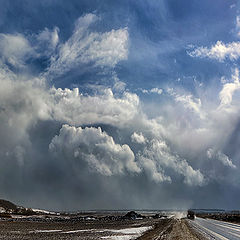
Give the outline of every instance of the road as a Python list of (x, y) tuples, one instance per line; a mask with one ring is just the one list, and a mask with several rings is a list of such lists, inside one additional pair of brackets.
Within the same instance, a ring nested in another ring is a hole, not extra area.
[(226, 240), (240, 240), (240, 225), (221, 221), (219, 221), (211, 219), (195, 218), (195, 220), (193, 221), (189, 221), (191, 225), (204, 235), (208, 237), (209, 239)]

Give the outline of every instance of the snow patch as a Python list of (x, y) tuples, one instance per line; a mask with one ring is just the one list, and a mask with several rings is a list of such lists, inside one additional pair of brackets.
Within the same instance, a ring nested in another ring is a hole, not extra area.
[(84, 230), (74, 230), (63, 232), (61, 233), (69, 234), (81, 232), (89, 232), (90, 230), (90, 232), (94, 230), (95, 229), (86, 229)]
[(60, 232), (63, 230), (35, 230), (33, 231), (29, 231), (29, 233), (47, 233), (56, 232)]
[(5, 213), (6, 212), (5, 208), (1, 207), (0, 208), (0, 213)]
[(116, 240), (128, 240), (135, 239), (135, 236), (133, 239), (133, 236), (129, 235), (131, 236), (127, 235), (122, 235), (124, 236), (120, 235), (122, 236), (111, 236), (101, 237), (101, 239)]
[(55, 212), (51, 212), (46, 210), (37, 209), (33, 209), (31, 210), (37, 213), (51, 214), (54, 215), (52, 214), (57, 214)]
[(114, 233), (132, 234), (140, 234), (152, 228), (153, 227), (139, 227), (135, 228), (130, 228), (115, 230), (116, 229), (108, 230), (106, 230)]
[(146, 231), (152, 229), (152, 227), (150, 226), (149, 227), (145, 227), (129, 228), (121, 229), (117, 230), (115, 229), (105, 229), (105, 231), (106, 231), (119, 234), (123, 234), (125, 235), (109, 236), (105, 236), (101, 237), (101, 239), (118, 240), (126, 240), (135, 239), (140, 236)]

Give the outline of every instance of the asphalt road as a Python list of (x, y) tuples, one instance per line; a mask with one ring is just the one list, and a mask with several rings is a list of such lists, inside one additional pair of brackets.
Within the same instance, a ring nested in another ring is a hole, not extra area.
[(211, 239), (224, 240), (240, 240), (240, 225), (226, 222), (209, 219), (197, 218), (196, 217), (194, 221), (190, 221), (191, 226), (192, 225), (199, 231), (204, 235)]

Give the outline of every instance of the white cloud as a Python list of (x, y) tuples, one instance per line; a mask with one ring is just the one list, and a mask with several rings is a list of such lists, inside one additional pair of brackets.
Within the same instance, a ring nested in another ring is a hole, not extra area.
[(96, 66), (105, 67), (114, 67), (118, 62), (122, 60), (126, 60), (128, 56), (128, 30), (125, 28), (115, 30), (113, 29), (109, 32), (102, 33), (94, 32), (89, 32), (88, 29), (90, 25), (99, 19), (96, 15), (92, 14), (87, 14), (84, 16), (79, 18), (76, 23), (74, 31), (72, 35), (64, 44), (60, 45), (58, 54), (52, 58), (51, 64), (48, 70), (47, 74), (54, 74), (59, 75), (64, 73), (75, 67), (80, 64), (87, 63), (92, 63)]
[(122, 92), (124, 91), (126, 87), (126, 83), (123, 82), (118, 79), (120, 78), (118, 78), (116, 73), (113, 73), (113, 78), (112, 76), (114, 84), (113, 85), (113, 90), (117, 91), (118, 92)]
[(214, 158), (220, 161), (224, 165), (234, 169), (236, 168), (236, 165), (233, 164), (231, 159), (226, 155), (220, 151), (217, 151), (211, 148), (210, 147), (207, 151), (207, 156), (209, 159), (213, 159)]
[[(213, 146), (217, 149), (221, 149), (226, 143), (231, 135), (234, 134), (235, 128), (239, 120), (239, 106), (238, 101), (232, 101), (233, 93), (239, 88), (238, 71), (233, 74), (233, 83), (229, 83), (224, 80), (223, 86), (220, 92), (216, 91), (217, 88), (208, 88), (205, 90), (196, 88), (196, 92), (198, 93), (198, 97), (193, 96), (191, 93), (176, 89), (168, 89), (169, 94), (174, 97), (174, 101), (179, 101), (179, 104), (175, 106), (170, 101), (164, 110), (165, 115), (162, 121), (164, 131), (163, 133), (165, 138), (172, 144), (183, 152), (189, 152), (192, 158), (198, 159), (210, 146)], [(178, 106), (181, 104), (186, 109), (192, 111), (186, 111)]]
[(0, 117), (2, 118), (1, 121), (2, 123), (6, 123), (10, 126), (18, 126), (19, 130), (23, 130), (27, 128), (38, 121), (39, 119), (44, 120), (49, 119), (50, 108), (47, 103), (49, 96), (48, 92), (42, 86), (38, 86), (34, 80), (34, 79), (27, 81), (17, 79), (16, 80), (17, 76), (12, 75), (13, 79), (7, 77), (9, 76), (3, 73), (3, 79), (0, 73), (0, 81), (1, 85), (0, 92), (0, 104), (2, 111)]
[(25, 165), (26, 156), (31, 152), (32, 147), (29, 132), (39, 121), (44, 121), (50, 119), (49, 115), (50, 109), (47, 102), (49, 96), (48, 93), (44, 87), (38, 85), (37, 80), (33, 79), (26, 80), (23, 76), (16, 75), (9, 70), (1, 67), (0, 74), (0, 123), (0, 139), (2, 139), (0, 146), (0, 157), (4, 156), (9, 161), (15, 162), (17, 167), (24, 167)]
[(37, 47), (41, 48), (40, 51), (41, 51), (43, 47), (43, 46), (41, 45), (46, 44), (49, 52), (50, 49), (50, 51), (54, 50), (59, 42), (59, 37), (58, 32), (59, 34), (59, 28), (55, 27), (52, 31), (47, 28), (46, 28), (37, 35), (36, 38), (39, 43), (40, 46)]
[(163, 91), (161, 88), (153, 88), (149, 90), (145, 89), (140, 90), (144, 93), (148, 93), (147, 94), (151, 93), (155, 93), (161, 95)]
[(172, 182), (171, 178), (170, 176), (166, 176), (164, 172), (161, 168), (161, 167), (157, 165), (157, 164), (154, 160), (147, 157), (141, 156), (141, 154), (138, 158), (141, 165), (144, 170), (150, 179), (157, 183), (168, 182)]
[(163, 181), (171, 181), (171, 177), (165, 175), (165, 172), (168, 168), (174, 170), (178, 174), (184, 176), (184, 182), (188, 185), (192, 186), (203, 185), (205, 182), (204, 176), (202, 174), (199, 170), (195, 170), (189, 165), (185, 159), (182, 159), (178, 156), (171, 153), (170, 149), (164, 141), (155, 139), (152, 139), (149, 144), (149, 145), (145, 147), (142, 153), (139, 153), (139, 158), (141, 163), (144, 168), (147, 167), (148, 172), (150, 168), (153, 178), (153, 180), (158, 182)]
[(224, 83), (223, 86), (223, 87), (219, 94), (220, 101), (220, 105), (219, 108), (226, 106), (229, 106), (232, 102), (233, 95), (236, 91), (240, 89), (239, 74), (239, 70), (236, 68), (232, 77), (233, 82), (228, 83)]
[(60, 156), (63, 154), (71, 159), (73, 157), (82, 160), (86, 161), (91, 168), (95, 171), (107, 176), (118, 174), (123, 174), (126, 170), (129, 172), (138, 173), (142, 170), (136, 165), (134, 154), (128, 145), (120, 145), (115, 143), (112, 137), (107, 134), (108, 133), (102, 131), (100, 127), (98, 128), (84, 128), (78, 127), (78, 128), (67, 125), (63, 125), (60, 131), (59, 135), (55, 136), (52, 140), (49, 146), (50, 151), (60, 154)]
[(175, 101), (181, 103), (184, 108), (190, 110), (196, 114), (202, 119), (206, 118), (205, 113), (202, 109), (202, 105), (201, 100), (202, 99), (194, 97), (192, 94), (183, 94), (181, 95), (177, 93), (172, 89), (169, 89), (167, 90), (170, 95), (173, 96)]
[[(161, 136), (163, 130), (161, 124), (156, 120), (148, 120), (143, 114), (140, 119), (135, 117), (140, 113), (138, 97), (134, 94), (125, 92), (121, 97), (115, 97), (110, 89), (108, 89), (98, 95), (93, 96), (80, 94), (78, 89), (57, 89), (53, 88), (47, 91), (44, 88), (35, 86), (30, 82), (19, 82), (15, 84), (10, 80), (6, 82), (1, 80), (4, 85), (4, 94), (1, 94), (1, 107), (9, 109), (6, 114), (0, 114), (7, 121), (8, 127), (3, 124), (4, 129), (10, 132), (14, 131), (14, 126), (20, 126), (18, 135), (19, 141), (15, 137), (13, 145), (17, 146), (23, 139), (28, 140), (27, 130), (36, 123), (39, 119), (48, 120), (48, 119), (55, 120), (65, 123), (78, 124), (76, 125), (101, 123), (110, 124), (122, 128), (128, 129), (132, 128), (137, 130), (142, 129), (150, 138), (154, 136)], [(140, 168), (136, 164), (134, 160), (134, 154), (128, 146), (116, 144), (111, 137), (99, 129), (91, 128), (72, 127), (64, 125), (59, 135), (55, 137), (50, 145), (50, 150), (58, 152), (62, 150), (68, 152), (71, 156), (76, 158), (80, 157), (85, 159), (91, 167), (105, 175), (120, 174), (125, 167), (128, 171), (139, 172)], [(185, 182), (190, 185), (200, 184), (201, 176), (198, 172), (194, 170), (183, 160), (177, 160), (176, 156), (172, 155), (165, 143), (158, 140), (151, 140), (149, 150), (146, 149), (139, 159), (139, 165), (155, 182), (171, 181), (171, 177), (165, 175), (164, 168), (172, 168), (176, 172), (184, 176)], [(142, 133), (136, 130), (131, 137), (133, 142), (144, 143), (149, 143)], [(111, 163), (112, 155), (117, 159), (121, 159), (124, 163)], [(18, 97), (14, 99), (13, 95), (16, 90), (18, 93)], [(22, 155), (18, 154), (17, 158), (22, 162)], [(14, 106), (18, 106), (15, 113)], [(20, 131), (24, 134), (21, 138)], [(97, 150), (102, 153), (97, 155)]]
[(90, 94), (85, 96), (79, 93), (79, 90), (76, 88), (72, 90), (68, 89), (57, 89), (53, 88), (50, 90), (52, 109), (52, 114), (55, 119), (66, 123), (75, 124), (89, 124), (102, 123), (115, 125), (119, 127), (124, 126), (125, 123), (131, 121), (135, 117), (138, 112), (139, 106), (139, 99), (137, 95), (132, 93), (124, 92), (122, 97), (115, 97), (113, 94), (111, 89), (106, 89), (100, 94), (91, 96)]
[[(196, 120), (195, 112), (201, 111), (201, 105), (192, 95), (186, 94), (180, 95), (173, 91), (169, 91), (175, 99), (173, 100), (183, 104), (184, 108), (194, 110), (187, 113), (194, 117), (189, 119), (191, 126), (182, 124), (183, 119), (178, 118), (178, 113), (181, 117), (184, 114), (177, 104), (172, 104), (170, 110), (164, 110), (165, 115), (150, 119), (142, 111), (138, 96), (135, 94), (127, 92), (120, 94), (114, 95), (111, 89), (107, 89), (94, 95), (84, 95), (79, 93), (79, 89), (57, 89), (53, 87), (47, 90), (44, 86), (38, 86), (34, 80), (25, 81), (16, 81), (17, 77), (8, 73), (7, 71), (0, 71), (0, 80), (1, 84), (0, 95), (1, 108), (0, 117), (2, 125), (0, 127), (1, 136), (8, 135), (16, 136), (7, 142), (8, 147), (3, 150), (8, 153), (17, 146), (22, 146), (24, 150), (26, 145), (30, 145), (28, 130), (40, 120), (52, 120), (77, 126), (81, 125), (104, 124), (109, 124), (114, 126), (121, 132), (128, 133), (133, 145), (135, 142), (145, 144), (143, 151), (139, 152), (137, 159), (139, 162), (139, 166), (153, 181), (160, 182), (164, 181), (169, 182), (173, 181), (173, 175), (168, 173), (169, 169), (178, 175), (183, 176), (184, 182), (189, 185), (203, 185), (205, 181), (202, 173), (189, 165), (188, 161), (178, 156), (176, 152), (173, 153), (166, 143), (167, 141), (174, 147), (182, 152), (198, 153), (217, 142), (216, 147), (222, 149), (218, 139), (224, 140), (226, 137), (226, 132), (231, 134), (230, 125), (235, 126), (227, 114), (222, 116), (221, 111), (216, 115), (210, 114), (211, 118), (207, 118), (203, 121), (200, 121), (201, 127), (200, 129)], [(96, 168), (106, 174), (112, 174), (112, 166), (108, 167), (106, 161), (102, 164), (98, 165), (100, 160), (93, 155), (89, 153), (86, 158), (91, 166)], [(72, 157), (82, 156), (87, 153), (78, 150), (71, 150)], [(130, 152), (128, 148), (120, 145), (122, 151)], [(88, 132), (78, 127), (67, 127), (75, 129)], [(16, 157), (21, 161), (21, 155), (17, 154)], [(55, 138), (63, 139), (61, 134)], [(97, 131), (94, 127), (92, 133)]]
[(139, 133), (134, 132), (131, 136), (131, 140), (134, 142), (141, 144), (143, 144), (147, 141), (141, 132)]
[(192, 57), (196, 57), (205, 58), (215, 59), (219, 61), (223, 61), (227, 58), (228, 58), (233, 61), (238, 59), (240, 55), (240, 42), (234, 42), (226, 44), (220, 41), (217, 41), (217, 43), (209, 48), (205, 47), (199, 47), (194, 49), (193, 51), (187, 53)]
[(240, 37), (240, 16), (237, 16), (236, 19), (236, 28), (237, 36)]
[(176, 102), (181, 102), (185, 108), (192, 110), (198, 114), (202, 117), (203, 117), (201, 111), (201, 100), (199, 98), (195, 98), (191, 95), (176, 95), (175, 98)]
[(15, 67), (23, 67), (25, 63), (25, 60), (34, 54), (33, 48), (31, 46), (29, 42), (23, 35), (19, 34), (12, 35), (10, 34), (2, 34), (1, 32), (0, 37), (0, 55), (2, 59), (3, 62), (7, 62)]
[(149, 91), (152, 93), (156, 93), (160, 95), (162, 94), (163, 90), (158, 88), (153, 88)]

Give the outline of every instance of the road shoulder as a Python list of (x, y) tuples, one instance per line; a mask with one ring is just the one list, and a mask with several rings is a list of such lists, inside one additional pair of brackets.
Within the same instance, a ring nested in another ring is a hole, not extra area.
[(194, 229), (191, 226), (186, 219), (169, 219), (167, 220), (161, 221), (155, 225), (155, 227), (151, 230), (145, 233), (145, 234), (138, 238), (138, 240), (149, 240), (153, 239), (158, 240), (169, 240), (173, 239), (178, 240), (205, 240), (206, 238), (199, 233)]

